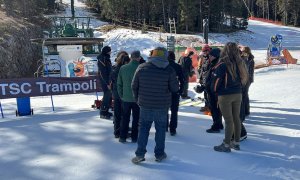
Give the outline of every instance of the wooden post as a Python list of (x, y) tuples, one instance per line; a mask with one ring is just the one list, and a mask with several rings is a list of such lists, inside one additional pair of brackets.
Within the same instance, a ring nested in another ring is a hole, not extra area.
[(161, 36), (161, 27), (159, 27), (159, 39), (161, 40), (162, 39)]

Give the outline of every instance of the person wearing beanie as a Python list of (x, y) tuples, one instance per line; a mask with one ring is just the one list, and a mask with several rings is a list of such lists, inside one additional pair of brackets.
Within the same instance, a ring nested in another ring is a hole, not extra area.
[(135, 72), (140, 63), (139, 62), (141, 58), (141, 56), (140, 51), (133, 51), (131, 54), (131, 61), (127, 64), (121, 67), (120, 70), (118, 77), (117, 84), (118, 93), (122, 101), (122, 117), (120, 127), (120, 135), (119, 142), (124, 143), (126, 142), (126, 138), (127, 138), (131, 113), (132, 111), (132, 119), (131, 142), (135, 143), (137, 142), (139, 117), (140, 109), (133, 96), (131, 84)]
[(110, 58), (111, 50), (112, 49), (108, 46), (106, 46), (102, 48), (101, 54), (97, 57), (98, 61), (98, 71), (100, 79), (100, 84), (103, 91), (103, 96), (102, 103), (100, 109), (100, 118), (109, 119), (110, 119), (112, 115), (109, 111), (110, 104), (112, 99), (111, 86), (111, 74), (112, 66)]
[(208, 104), (212, 117), (213, 121), (213, 125), (208, 129), (205, 131), (208, 133), (218, 133), (224, 128), (222, 122), (222, 117), (221, 112), (218, 106), (217, 102), (218, 102), (217, 98), (217, 94), (214, 91), (214, 86), (216, 79), (214, 75), (215, 71), (218, 66), (218, 63), (220, 55), (220, 50), (219, 48), (215, 48), (211, 50), (209, 54), (209, 60), (210, 62), (209, 67), (209, 71), (208, 75), (206, 79), (206, 89), (208, 97), (209, 102)]
[(179, 84), (177, 80), (175, 70), (169, 65), (168, 58), (168, 51), (162, 47), (158, 47), (150, 52), (150, 56), (147, 62), (140, 65), (137, 69), (133, 78), (132, 85), (133, 95), (135, 100), (138, 104), (140, 108), (140, 113), (139, 128), (137, 144), (137, 150), (135, 151), (136, 157), (132, 158), (132, 163), (137, 164), (145, 160), (146, 148), (148, 140), (150, 130), (153, 122), (154, 122), (156, 131), (155, 136), (155, 141), (156, 145), (154, 150), (156, 161), (161, 161), (167, 157), (167, 154), (165, 152), (165, 142), (167, 123), (167, 118), (168, 110), (171, 105), (171, 99), (172, 93), (178, 92), (179, 88)]
[(192, 77), (194, 74), (192, 63), (192, 59), (191, 58), (194, 53), (193, 51), (188, 51), (190, 52), (186, 52), (186, 55), (181, 57), (179, 60), (179, 64), (181, 65), (184, 79), (184, 86), (183, 91), (181, 95), (181, 98), (184, 99), (190, 99), (190, 97), (188, 95), (189, 81), (189, 77)]
[[(205, 84), (206, 78), (208, 74), (209, 62), (210, 64), (209, 58), (209, 54), (211, 50), (211, 47), (207, 44), (205, 44), (202, 48), (199, 58), (198, 67), (199, 78), (199, 82), (201, 86), (205, 87)], [(208, 98), (207, 91), (204, 91), (204, 97), (205, 103), (204, 107), (202, 107), (201, 106), (200, 111), (204, 112), (205, 111), (209, 111), (208, 102), (209, 101)]]

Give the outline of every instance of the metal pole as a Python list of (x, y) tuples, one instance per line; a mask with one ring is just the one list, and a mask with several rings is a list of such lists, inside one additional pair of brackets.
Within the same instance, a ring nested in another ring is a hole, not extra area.
[[(47, 62), (45, 65), (46, 65), (46, 73), (47, 77), (49, 77), (48, 66)], [(51, 93), (51, 97), (52, 109), (54, 112), (54, 106), (52, 94)], [(43, 49), (43, 55), (42, 53), (43, 57), (43, 61), (45, 61), (45, 54)], [(44, 48), (45, 44), (45, 39), (42, 44), (42, 48)]]
[(75, 13), (74, 4), (74, 0), (71, 0), (71, 9), (72, 19), (76, 18), (75, 17)]
[[(49, 96), (51, 96), (52, 110), (55, 111), (54, 107), (53, 98), (52, 94)], [(47, 77), (49, 77), (48, 66), (48, 64), (46, 64), (46, 71)]]
[(203, 18), (203, 37), (205, 41), (206, 44), (208, 44), (208, 33), (209, 29), (208, 20), (206, 17), (204, 20)]
[(2, 107), (1, 100), (0, 102), (0, 106), (2, 118), (4, 118), (4, 116)]
[(165, 11), (164, 0), (162, 0), (163, 14), (164, 28), (165, 30), (166, 28), (166, 22)]

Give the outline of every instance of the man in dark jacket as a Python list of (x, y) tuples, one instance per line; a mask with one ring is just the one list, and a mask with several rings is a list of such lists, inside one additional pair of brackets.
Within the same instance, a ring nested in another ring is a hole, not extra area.
[[(209, 55), (209, 54), (211, 50), (210, 46), (206, 44), (206, 45), (203, 46), (201, 53), (199, 57), (199, 63), (198, 67), (199, 77), (199, 82), (201, 86), (206, 87), (206, 79), (208, 75), (209, 71), (210, 64)], [(201, 112), (208, 111), (209, 111), (209, 104), (208, 93), (209, 89), (205, 88), (204, 93), (205, 104), (203, 108), (202, 106), (200, 109)]]
[(180, 65), (175, 62), (175, 55), (173, 51), (169, 51), (168, 54), (168, 60), (171, 67), (175, 70), (177, 79), (178, 79), (180, 87), (178, 92), (172, 93), (171, 113), (170, 124), (168, 124), (170, 132), (170, 135), (173, 136), (176, 134), (176, 130), (178, 122), (178, 112), (180, 95), (182, 94), (184, 85), (184, 79), (182, 69)]
[(136, 152), (135, 151), (136, 157), (132, 158), (132, 162), (136, 164), (141, 162), (145, 160), (145, 153), (147, 152), (146, 148), (148, 140), (149, 134), (153, 121), (154, 121), (156, 131), (155, 136), (155, 140), (156, 144), (154, 152), (155, 152), (156, 161), (160, 161), (166, 158), (167, 156), (165, 152), (165, 140), (167, 121), (168, 108), (169, 108), (171, 104), (171, 100), (172, 92), (178, 92), (179, 84), (176, 78), (176, 74), (174, 69), (170, 66), (167, 57), (168, 57), (168, 53), (166, 49), (161, 47), (159, 47), (152, 50), (147, 62), (140, 65), (136, 71), (133, 79), (132, 86), (134, 97), (140, 107), (140, 123), (138, 139), (138, 146)]
[(219, 48), (215, 48), (211, 50), (209, 54), (209, 59), (210, 63), (208, 68), (207, 69), (208, 73), (206, 79), (205, 77), (206, 83), (205, 81), (206, 86), (206, 90), (208, 94), (208, 102), (209, 100), (208, 106), (211, 112), (213, 121), (213, 125), (208, 129), (205, 131), (208, 133), (218, 133), (224, 128), (222, 122), (222, 117), (221, 112), (218, 106), (218, 97), (216, 93), (214, 91), (214, 85), (217, 78), (214, 75), (214, 73), (218, 65), (217, 63), (218, 63), (220, 55), (220, 50)]
[(190, 99), (190, 97), (188, 95), (189, 81), (189, 77), (191, 77), (192, 76), (194, 72), (193, 71), (192, 61), (191, 57), (194, 53), (193, 51), (189, 51), (185, 57), (181, 57), (180, 60), (179, 64), (181, 65), (182, 69), (182, 70), (184, 77), (185, 82), (184, 83), (184, 87), (183, 92), (181, 96), (182, 99)]
[(103, 92), (104, 93), (100, 110), (100, 118), (109, 119), (112, 115), (112, 113), (109, 113), (109, 109), (112, 96), (111, 91), (111, 84), (110, 86), (111, 81), (110, 77), (112, 66), (110, 58), (111, 50), (112, 49), (108, 46), (106, 46), (102, 48), (101, 54), (97, 57), (98, 61), (98, 69), (100, 78), (100, 82)]

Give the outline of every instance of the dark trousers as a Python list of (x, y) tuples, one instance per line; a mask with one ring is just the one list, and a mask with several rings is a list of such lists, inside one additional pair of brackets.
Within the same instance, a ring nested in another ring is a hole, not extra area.
[(218, 98), (215, 94), (211, 93), (208, 93), (209, 105), (210, 110), (212, 115), (213, 122), (213, 126), (212, 124), (211, 128), (216, 130), (223, 129), (222, 119), (222, 115), (220, 110), (218, 106)]
[(242, 93), (242, 99), (241, 106), (240, 117), (242, 122), (244, 122), (246, 115), (247, 117), (250, 113), (250, 108), (249, 95), (248, 95), (250, 84), (248, 84), (243, 88)]
[(103, 92), (104, 93), (102, 101), (100, 114), (103, 115), (107, 115), (108, 113), (108, 112), (110, 105), (112, 97), (112, 95), (111, 90), (110, 90), (106, 88)]
[(138, 126), (140, 113), (140, 109), (136, 102), (122, 102), (122, 114), (123, 116), (121, 121), (120, 132), (120, 138), (122, 139), (126, 139), (127, 137), (129, 126), (131, 112), (132, 110), (132, 127), (131, 136), (132, 140), (137, 140), (138, 134)]
[[(170, 121), (171, 122), (167, 121), (168, 125), (167, 127), (169, 127), (171, 133), (172, 132), (176, 132), (176, 130), (178, 122), (178, 114), (179, 102), (180, 96), (176, 93), (172, 93), (172, 101), (170, 109), (171, 109), (171, 116)], [(169, 116), (168, 114), (168, 118), (169, 120)]]
[(247, 133), (247, 132), (244, 125), (243, 126), (243, 122), (241, 122), (241, 133), (240, 137), (242, 137), (248, 134)]
[(207, 90), (204, 90), (203, 94), (204, 92), (204, 99), (205, 107), (208, 107), (209, 105), (209, 100)]
[(245, 88), (245, 98), (244, 96), (245, 100), (244, 99), (245, 103), (245, 116), (251, 115), (250, 114), (250, 105), (249, 94), (249, 90), (251, 83), (248, 83)]
[(242, 99), (240, 111), (240, 118), (241, 122), (244, 122), (246, 116), (245, 113), (245, 93), (244, 88), (242, 94)]
[(189, 81), (189, 76), (188, 75), (184, 75), (184, 81), (183, 92), (181, 96), (184, 97), (188, 96)]
[(244, 120), (245, 122), (246, 115), (247, 117), (250, 113), (250, 105), (248, 91), (249, 93), (249, 88), (251, 84), (249, 83), (243, 88), (242, 95), (242, 99), (240, 112), (241, 126), (241, 137), (247, 135), (247, 132), (244, 125), (243, 124)]
[(114, 98), (114, 135), (120, 135), (120, 127), (122, 116), (122, 102), (120, 98)]

